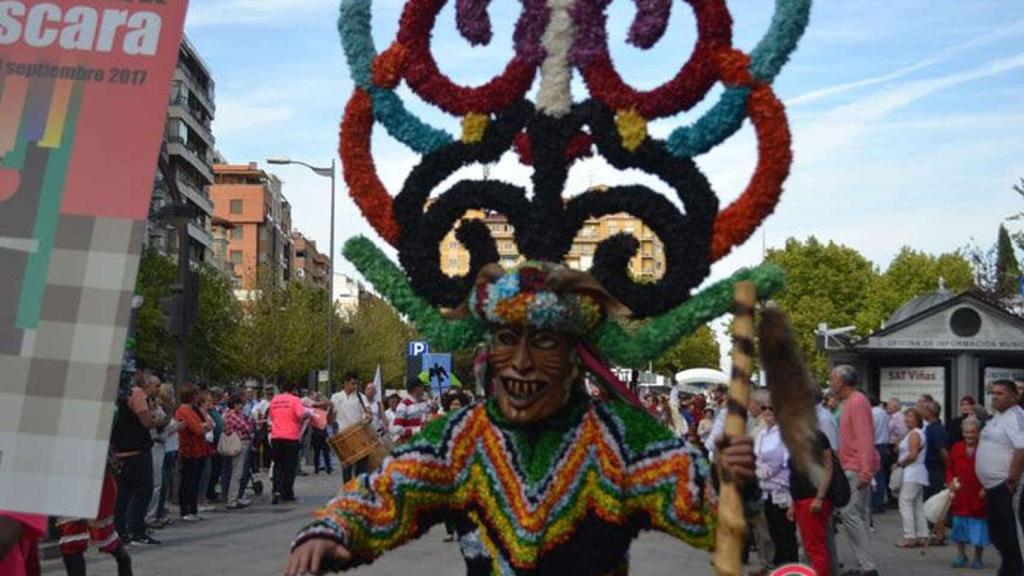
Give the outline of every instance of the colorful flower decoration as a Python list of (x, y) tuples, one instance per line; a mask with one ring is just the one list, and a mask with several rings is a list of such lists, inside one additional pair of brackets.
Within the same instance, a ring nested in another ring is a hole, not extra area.
[(491, 282), (478, 287), (470, 295), (468, 308), (477, 319), (489, 325), (501, 325), (530, 326), (537, 329), (568, 333), (582, 337), (592, 332), (604, 317), (602, 305), (586, 294), (560, 292), (549, 286), (550, 273), (560, 267), (549, 262), (528, 261)]
[[(650, 284), (635, 281), (627, 269), (639, 243), (628, 235), (616, 235), (598, 244), (590, 273), (638, 319), (656, 320), (676, 314), (710, 273), (710, 266), (748, 238), (777, 205), (792, 159), (786, 113), (770, 84), (797, 45), (808, 21), (810, 0), (776, 0), (776, 11), (766, 35), (749, 56), (731, 46), (732, 17), (724, 0), (686, 0), (696, 19), (697, 39), (692, 54), (669, 81), (651, 90), (638, 90), (622, 80), (609, 53), (606, 25), (609, 0), (523, 0), (514, 31), (512, 56), (498, 75), (477, 87), (457, 84), (440, 72), (429, 42), (446, 0), (407, 0), (395, 40), (379, 55), (371, 37), (370, 0), (342, 0), (339, 28), (356, 88), (342, 120), (340, 149), (346, 181), (359, 208), (378, 233), (398, 250), (401, 271), (416, 299), (400, 296), (441, 338), (450, 339), (445, 321), (424, 312), (423, 306), (454, 309), (469, 298), (477, 301), (480, 322), (513, 319), (540, 325), (570, 325), (579, 317), (528, 283), (510, 296), (473, 289), (480, 269), (500, 259), (495, 242), (481, 220), (461, 221), (468, 209), (501, 212), (514, 227), (516, 244), (527, 260), (561, 263), (587, 219), (625, 212), (638, 218), (661, 239), (665, 254), (664, 276)], [(758, 139), (759, 159), (749, 183), (736, 200), (722, 210), (708, 181), (692, 160), (732, 135), (749, 116)], [(571, 163), (597, 153), (618, 170), (638, 169), (657, 177), (674, 191), (684, 211), (664, 196), (639, 183), (567, 195), (566, 182)], [(393, 197), (377, 175), (370, 148), (373, 125), (379, 121), (392, 136), (424, 156)], [(440, 189), (453, 173), (470, 164), (495, 162), (512, 149), (533, 169), (532, 190), (495, 180), (462, 180)], [(636, 12), (627, 40), (642, 49), (651, 48), (664, 35), (671, 12), (672, 0), (635, 0)], [(488, 0), (455, 0), (456, 29), (472, 45), (488, 44), (493, 36)], [(463, 134), (458, 138), (428, 125), (407, 111), (395, 92), (403, 83), (421, 98), (460, 119)], [(692, 109), (718, 81), (727, 88), (719, 101), (696, 123), (676, 129), (666, 141), (649, 135), (647, 123)], [(468, 274), (452, 278), (441, 271), (440, 243), (451, 230), (471, 254)], [(628, 337), (591, 323), (574, 327), (607, 341)], [(584, 80), (590, 98), (574, 100), (570, 81), (575, 68)], [(642, 357), (663, 346), (661, 339), (625, 355)], [(526, 96), (535, 84), (538, 90), (532, 103)]]

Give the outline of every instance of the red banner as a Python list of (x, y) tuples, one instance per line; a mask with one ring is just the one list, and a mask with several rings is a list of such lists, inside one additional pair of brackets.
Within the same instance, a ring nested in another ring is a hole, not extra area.
[(4, 374), (0, 388), (0, 509), (87, 516), (96, 513), (137, 268), (169, 99), (171, 78), (177, 63), (187, 5), (184, 0), (0, 0), (0, 270), (0, 373)]

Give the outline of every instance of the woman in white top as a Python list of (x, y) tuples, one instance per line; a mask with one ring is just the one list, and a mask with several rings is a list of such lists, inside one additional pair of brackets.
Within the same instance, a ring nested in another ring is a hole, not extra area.
[(925, 465), (926, 439), (922, 431), (922, 417), (915, 408), (909, 408), (904, 415), (908, 433), (899, 444), (899, 459), (892, 469), (903, 468), (903, 479), (898, 499), (904, 535), (897, 547), (912, 548), (925, 545), (928, 541), (929, 533), (923, 506), (923, 493), (929, 482), (928, 473)]
[(770, 400), (765, 400), (760, 406), (764, 426), (755, 434), (756, 473), (764, 501), (764, 510), (769, 532), (774, 546), (773, 566), (782, 566), (799, 562), (799, 550), (795, 523), (790, 518), (788, 511), (792, 504), (790, 492), (790, 471), (788, 466), (790, 455), (784, 442)]

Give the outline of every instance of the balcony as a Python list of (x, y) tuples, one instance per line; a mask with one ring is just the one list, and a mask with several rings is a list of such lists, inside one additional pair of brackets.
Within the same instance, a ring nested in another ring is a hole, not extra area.
[(200, 149), (179, 136), (170, 136), (166, 138), (168, 154), (172, 156), (176, 155), (183, 158), (207, 179), (208, 183), (214, 183), (214, 175), (207, 159), (208, 152)]
[(212, 201), (197, 189), (194, 183), (185, 178), (179, 178), (178, 184), (178, 188), (184, 197), (197, 206), (208, 216), (212, 216), (214, 208)]
[(212, 85), (203, 86), (193, 73), (183, 66), (177, 66), (175, 73), (175, 79), (181, 79), (185, 81), (196, 95), (199, 103), (206, 107), (213, 117), (215, 110), (215, 96), (214, 89)]
[(187, 223), (187, 231), (190, 238), (203, 245), (207, 250), (212, 250), (213, 246), (213, 238), (208, 232), (191, 222)]
[(193, 132), (194, 132), (205, 142), (208, 147), (214, 147), (214, 140), (211, 131), (212, 122), (204, 122), (197, 118), (190, 109), (186, 98), (179, 97), (171, 101), (168, 111), (168, 117), (179, 119), (185, 122)]

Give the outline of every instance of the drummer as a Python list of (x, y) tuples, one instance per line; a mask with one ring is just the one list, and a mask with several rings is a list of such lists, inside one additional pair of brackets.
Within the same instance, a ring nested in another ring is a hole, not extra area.
[[(336, 415), (338, 432), (342, 432), (355, 425), (360, 425), (370, 416), (366, 408), (369, 404), (366, 396), (358, 392), (359, 384), (358, 374), (352, 369), (346, 372), (342, 390), (332, 395), (330, 400), (334, 407)], [(342, 473), (345, 481), (359, 474), (365, 472), (366, 460), (364, 459), (354, 464), (343, 468)]]

